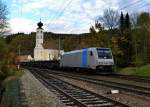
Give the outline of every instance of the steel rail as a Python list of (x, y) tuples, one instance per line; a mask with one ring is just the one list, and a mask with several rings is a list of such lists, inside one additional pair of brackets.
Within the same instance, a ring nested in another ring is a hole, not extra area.
[(95, 79), (81, 76), (74, 75), (68, 74), (70, 75), (64, 74), (63, 74), (56, 72), (48, 71), (48, 73), (54, 73), (61, 76), (74, 79), (79, 80), (85, 81), (91, 83), (99, 85), (101, 85), (117, 89), (124, 91), (131, 92), (136, 94), (145, 96), (150, 97), (150, 88), (137, 86), (126, 84), (118, 83), (110, 81), (102, 80)]
[[(106, 96), (99, 95), (90, 91), (84, 89), (73, 85), (69, 83), (55, 77), (48, 75), (47, 75), (40, 73), (40, 75), (44, 78), (50, 79), (48, 78), (52, 77), (50, 78), (56, 78), (57, 80), (69, 85), (71, 85), (73, 87), (77, 88), (81, 90), (83, 90), (95, 96), (106, 100), (113, 103), (113, 104), (118, 105), (122, 107), (131, 107), (129, 105), (121, 103), (122, 102), (115, 101), (111, 99), (106, 97)], [(73, 99), (76, 103), (82, 107), (83, 106), (84, 107), (88, 107), (85, 105), (80, 103), (83, 103), (79, 101), (74, 98), (71, 97), (73, 96), (69, 96), (69, 98)], [(53, 87), (59, 91), (60, 92), (64, 94), (64, 95), (68, 95), (66, 92), (62, 91), (59, 87), (55, 85), (51, 85)], [(50, 85), (51, 84), (47, 81), (45, 80), (44, 80), (46, 83)]]

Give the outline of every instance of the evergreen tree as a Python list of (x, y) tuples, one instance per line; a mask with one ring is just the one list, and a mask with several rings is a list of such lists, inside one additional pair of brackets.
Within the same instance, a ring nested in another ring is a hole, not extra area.
[(124, 26), (125, 24), (124, 28), (125, 27), (124, 31), (125, 29), (124, 36), (125, 39), (124, 44), (125, 46), (124, 51), (125, 65), (127, 66), (131, 64), (133, 55), (133, 49), (134, 51), (132, 44), (133, 46), (132, 40), (131, 27), (130, 20), (128, 12), (125, 17)]
[(123, 34), (124, 26), (124, 19), (123, 12), (121, 12), (120, 19), (120, 28), (121, 34)]
[(131, 25), (129, 15), (127, 12), (125, 19), (125, 28), (129, 30), (130, 30)]
[(120, 22), (120, 26), (121, 34), (122, 36), (120, 37), (119, 46), (121, 50), (123, 53), (122, 60), (122, 64), (123, 66), (127, 66), (131, 64), (132, 60), (131, 62), (133, 55), (133, 47), (132, 40), (131, 27), (129, 15), (128, 12), (125, 17), (124, 19), (124, 17), (122, 12), (121, 11)]

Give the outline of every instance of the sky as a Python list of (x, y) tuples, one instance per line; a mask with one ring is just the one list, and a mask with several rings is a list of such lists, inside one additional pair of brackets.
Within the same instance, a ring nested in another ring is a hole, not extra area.
[(89, 31), (90, 26), (94, 25), (96, 17), (102, 16), (105, 9), (111, 8), (118, 11), (119, 12), (123, 11), (125, 12), (129, 12), (129, 14), (136, 12), (146, 11), (150, 11), (150, 0), (1, 0), (7, 3), (9, 14), (9, 22), (11, 30), (11, 33), (15, 33), (22, 32), (26, 33), (35, 32), (37, 27), (37, 23), (41, 20), (43, 22), (44, 26), (43, 25), (44, 30), (48, 32), (61, 33), (72, 33), (77, 34), (90, 32)]

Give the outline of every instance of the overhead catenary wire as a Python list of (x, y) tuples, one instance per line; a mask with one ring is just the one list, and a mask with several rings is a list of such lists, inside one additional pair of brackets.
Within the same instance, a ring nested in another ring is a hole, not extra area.
[[(53, 19), (51, 23), (54, 24), (56, 24), (58, 19), (60, 18), (63, 13), (66, 9), (67, 6), (68, 8), (68, 5), (74, 0), (70, 0), (67, 4), (62, 10), (60, 13), (56, 14), (54, 18), (56, 19)], [(139, 5), (139, 6), (143, 5), (143, 0), (138, 0), (136, 1), (131, 3), (126, 5), (127, 6), (124, 6), (120, 8), (121, 10), (129, 8), (133, 6)], [(67, 25), (64, 27), (67, 28), (69, 26)], [(72, 31), (71, 29), (70, 31)], [(55, 21), (54, 22), (54, 20), (55, 20)]]
[[(62, 9), (62, 11), (61, 11), (57, 14), (55, 16), (53, 20), (52, 18), (52, 22), (50, 22), (54, 24), (55, 24), (57, 19), (59, 19), (63, 13), (63, 11), (64, 13), (66, 9), (73, 1), (74, 0), (70, 0)], [(54, 20), (54, 23), (53, 22)]]
[(145, 7), (150, 6), (150, 3), (146, 3), (141, 6), (140, 7), (140, 8), (144, 8)]
[(20, 29), (19, 30), (21, 34), (22, 32), (22, 15), (23, 17), (22, 7), (23, 5), (22, 0), (20, 0)]
[[(70, 2), (65, 3), (67, 2), (63, 3), (67, 5), (63, 5), (63, 7), (60, 7), (61, 11), (57, 14), (53, 15), (53, 19), (51, 21), (47, 26), (49, 26), (51, 24), (55, 25), (57, 22), (57, 21), (66, 10), (69, 5), (74, 1), (72, 0), (67, 0)], [(66, 26), (66, 25), (65, 24), (65, 26)]]
[[(61, 7), (60, 7), (56, 10), (61, 10), (65, 5), (67, 3), (63, 2)], [(54, 19), (57, 15), (58, 14), (54, 14), (50, 17), (53, 22)]]
[(133, 2), (127, 5), (120, 8), (119, 10), (123, 10), (127, 8), (131, 7), (138, 4), (142, 2), (144, 0), (139, 0), (134, 2)]
[[(143, 10), (144, 7), (150, 6), (150, 2), (149, 3), (148, 2), (145, 2), (142, 0), (140, 1), (139, 0), (135, 2), (128, 4), (128, 6), (126, 5), (126, 6), (124, 6), (124, 8), (123, 7), (121, 8), (122, 9), (121, 11), (123, 11), (123, 10), (129, 10), (129, 8), (133, 7), (134, 9), (133, 9), (134, 12), (133, 13), (137, 10), (140, 10), (140, 11), (145, 11), (145, 10)], [(129, 7), (128, 7), (129, 6)]]

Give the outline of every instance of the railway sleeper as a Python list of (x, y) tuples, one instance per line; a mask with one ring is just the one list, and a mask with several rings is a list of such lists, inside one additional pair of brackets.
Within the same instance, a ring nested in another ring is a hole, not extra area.
[(107, 101), (99, 100), (92, 101), (90, 100), (88, 101), (84, 102), (86, 101), (82, 102), (86, 104), (92, 104), (90, 103), (97, 104), (102, 104), (107, 103)]
[(109, 103), (99, 104), (88, 104), (88, 107), (113, 107), (114, 105), (114, 104), (107, 102)]
[(74, 92), (72, 93), (73, 92), (67, 94), (74, 95), (79, 95), (86, 96), (90, 96), (92, 95), (88, 93), (84, 93)]
[(74, 102), (68, 102), (64, 104), (67, 106), (75, 106)]
[(97, 97), (93, 96), (89, 96), (85, 97), (81, 96), (74, 96), (74, 98), (79, 99), (83, 99), (87, 98), (88, 99), (93, 99)]
[(87, 92), (83, 91), (79, 90), (81, 91), (77, 90), (64, 90), (68, 93), (73, 94), (75, 93), (80, 94), (87, 94)]
[(90, 98), (88, 97), (93, 98), (95, 98), (91, 95), (87, 96), (79, 95), (71, 95), (72, 97), (79, 98), (77, 97), (86, 98)]
[(67, 103), (73, 102), (69, 99), (65, 99), (67, 100), (61, 100), (62, 102), (66, 104)]
[[(96, 99), (78, 99), (79, 101), (83, 102), (92, 101), (96, 101), (100, 99), (98, 98), (94, 98)], [(102, 100), (101, 99), (101, 101), (102, 101)], [(105, 100), (105, 102), (106, 102), (106, 101)]]

